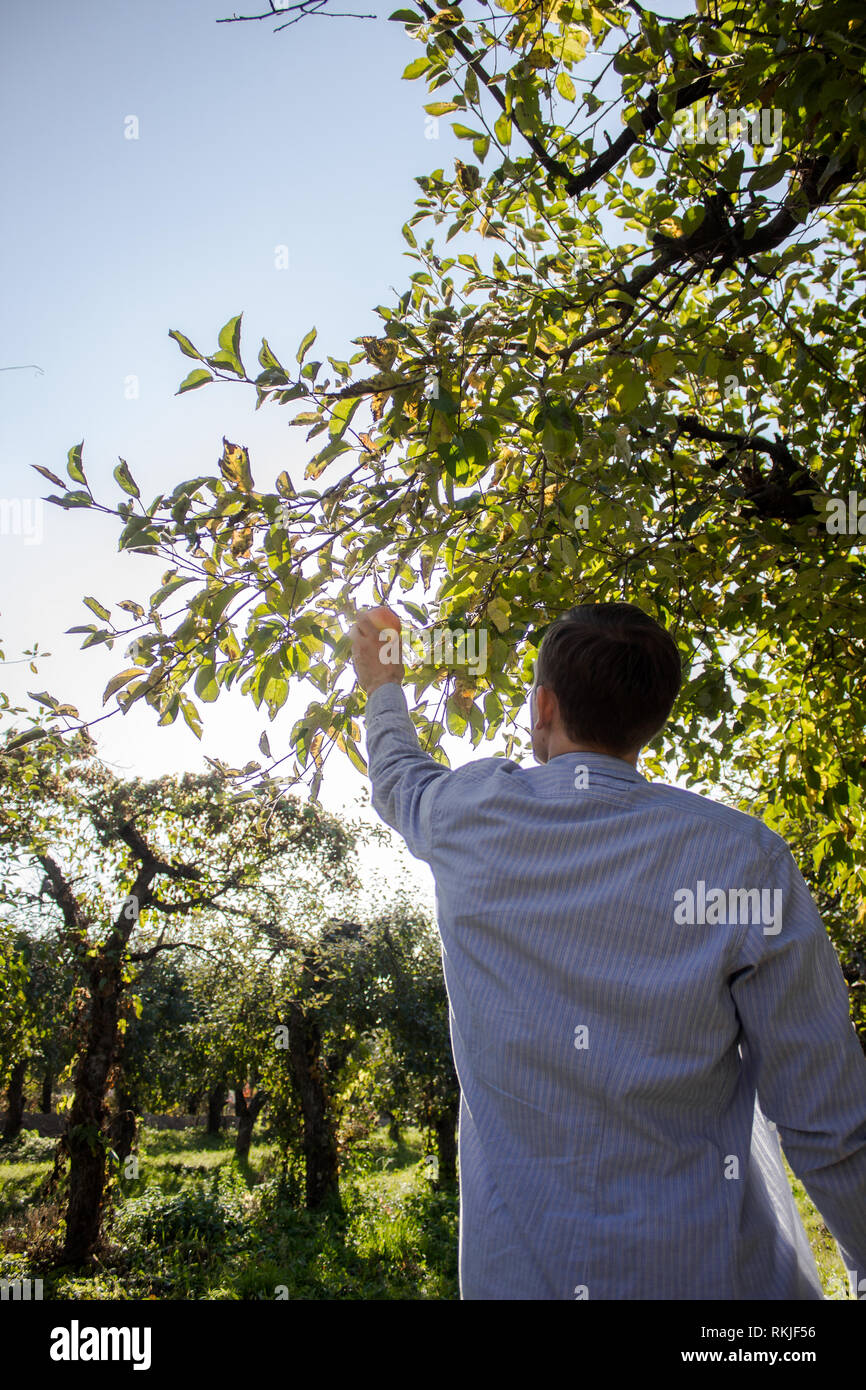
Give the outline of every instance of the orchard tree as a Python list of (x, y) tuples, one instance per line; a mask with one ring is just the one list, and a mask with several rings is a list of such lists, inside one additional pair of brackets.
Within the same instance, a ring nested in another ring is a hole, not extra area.
[(109, 1084), (114, 1091), (115, 1107), (111, 1124), (110, 1146), (120, 1164), (129, 1155), (135, 1142), (138, 1117), (145, 1111), (160, 1113), (183, 1101), (188, 1094), (189, 1050), (186, 1046), (186, 1028), (193, 1016), (196, 1002), (183, 949), (177, 955), (161, 953), (139, 967), (139, 977), (133, 976), (128, 988), (136, 1003), (126, 1018), (126, 1025), (119, 1042), (115, 1064), (109, 1076)]
[(269, 1069), (265, 1071), (267, 1090), (274, 1095), (278, 1133), (281, 1116), (289, 1133), (299, 1134), (305, 1174), (305, 1205), (311, 1210), (329, 1206), (340, 1208), (338, 1133), (342, 1116), (341, 1098), (348, 1066), (367, 1035), (379, 1022), (379, 1000), (370, 987), (373, 961), (365, 928), (353, 920), (331, 921), (304, 942), (283, 963)]
[(6, 1115), (1, 1136), (3, 1141), (14, 1139), (21, 1130), (24, 1106), (24, 1087), (29, 1047), (34, 1030), (32, 1003), (30, 998), (27, 941), (4, 922), (0, 927), (0, 983), (3, 987), (0, 1002), (0, 1088), (6, 1089)]
[[(125, 460), (113, 472), (124, 499), (113, 507), (96, 499), (84, 471), (82, 444), (70, 449), (57, 505), (101, 510), (119, 518), (121, 549), (159, 556), (169, 565), (146, 607), (124, 600), (113, 610), (94, 598), (84, 645), (136, 642), (133, 659), (105, 692), (124, 710), (143, 698), (164, 723), (180, 714), (198, 730), (203, 705), (236, 685), (274, 719), (300, 676), (318, 693), (292, 731), (293, 777), (309, 777), (316, 794), (325, 757), (336, 745), (363, 769), (358, 740), (365, 695), (348, 680), (346, 619), (360, 600), (399, 602), (420, 632), (479, 631), (490, 637), (485, 668), (458, 666), (431, 647), (408, 678), (422, 743), (439, 759), (445, 728), (473, 743), (502, 729), (510, 757), (539, 641), (551, 620), (579, 600), (635, 600), (673, 630), (688, 670), (675, 717), (643, 759), (654, 775), (675, 755), (681, 776), (704, 786), (738, 778), (792, 824), (821, 820), (820, 862), (828, 893), (864, 886), (862, 778), (866, 754), (864, 563), (863, 401), (866, 385), (862, 327), (866, 263), (866, 18), (857, 0), (704, 0), (685, 17), (658, 16), (635, 2), (495, 0), (477, 17), (422, 1), (393, 16), (419, 44), (404, 77), (426, 82), (428, 120), (450, 119), (467, 157), (418, 177), (419, 195), (403, 230), (415, 268), (394, 304), (377, 307), (381, 332), (355, 340), (358, 352), (313, 358), (316, 330), (305, 332), (292, 363), (263, 339), (254, 376), (242, 357), (240, 313), (231, 317), (205, 352), (176, 328), (170, 334), (193, 365), (181, 393), (217, 380), (247, 383), (262, 403), (287, 407), (313, 444), (302, 485), (284, 472), (271, 484), (257, 481), (246, 447), (225, 440), (216, 474), (184, 480), (147, 503)], [(758, 734), (772, 756), (755, 759)]]
[(50, 1112), (53, 1082), (68, 1062), (73, 1048), (70, 1002), (74, 975), (69, 961), (59, 954), (54, 938), (5, 926), (0, 931), (0, 1087), (8, 1077), (6, 1113), (2, 1134), (4, 1140), (16, 1139), (22, 1127), (25, 1104), (25, 1086), (28, 1075), (40, 1085), (40, 1107), (44, 1114)]
[(276, 1009), (276, 986), (273, 943), (277, 924), (272, 922), (264, 950), (231, 927), (215, 936), (209, 933), (210, 949), (208, 958), (192, 965), (189, 979), (193, 1002), (193, 1014), (186, 1026), (186, 1088), (209, 1095), (209, 1132), (219, 1133), (221, 1113), (230, 1089), (234, 1091), (237, 1122), (236, 1157), (242, 1161), (247, 1159), (255, 1123), (268, 1101), (268, 1092), (261, 1083), (268, 1055), (273, 1047)]
[[(30, 862), (46, 878), (55, 934), (77, 969), (77, 1050), (72, 1079), (74, 1093), (62, 1144), (69, 1158), (69, 1190), (62, 1262), (77, 1265), (93, 1255), (100, 1236), (110, 1135), (105, 1101), (113, 1068), (123, 1060), (120, 1046), (130, 1012), (142, 1006), (132, 990), (137, 975), (164, 952), (194, 945), (196, 916), (216, 911), (240, 921), (257, 920), (263, 933), (268, 929), (267, 913), (297, 889), (307, 892), (311, 883), (342, 885), (353, 841), (343, 826), (311, 804), (284, 797), (264, 818), (257, 803), (232, 798), (225, 778), (215, 773), (123, 783), (105, 768), (86, 760), (57, 774), (50, 786), (6, 787), (4, 837), (22, 866)], [(6, 892), (10, 901), (32, 899), (26, 888), (12, 883)]]
[(389, 1064), (384, 1082), (393, 1110), (434, 1137), (438, 1156), (438, 1185), (453, 1185), (457, 1179), (457, 1133), (460, 1093), (451, 1046), (448, 999), (442, 975), (440, 940), (431, 922), (403, 903), (371, 922), (368, 933), (380, 988), (380, 1019), (389, 1040)]
[[(27, 797), (36, 801), (53, 793), (59, 770), (91, 755), (95, 746), (76, 709), (44, 693), (31, 695), (27, 706), (14, 705), (5, 691), (0, 692), (0, 905), (31, 903), (22, 916), (0, 922), (0, 1088), (6, 1087), (7, 1113), (2, 1137), (12, 1140), (20, 1131), (24, 1108), (24, 1089), (29, 1063), (41, 1066), (41, 1103), (43, 1111), (50, 1111), (52, 1082), (69, 1057), (68, 1019), (69, 973), (67, 964), (33, 928), (33, 906), (41, 905), (45, 886), (36, 894), (23, 890), (15, 847), (19, 830), (17, 809)], [(36, 644), (22, 655), (34, 675), (38, 675), (38, 661), (43, 655)], [(32, 832), (41, 845), (50, 844), (50, 836), (41, 833), (37, 817)], [(7, 660), (0, 648), (0, 665)]]

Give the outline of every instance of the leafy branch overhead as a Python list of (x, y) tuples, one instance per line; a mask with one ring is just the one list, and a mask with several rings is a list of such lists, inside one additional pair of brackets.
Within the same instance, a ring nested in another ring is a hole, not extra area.
[[(689, 671), (676, 719), (657, 748), (675, 748), (684, 776), (757, 780), (782, 815), (824, 813), (832, 824), (819, 852), (825, 865), (851, 868), (866, 742), (862, 682), (866, 626), (857, 597), (865, 579), (857, 534), (834, 534), (824, 523), (828, 502), (863, 489), (866, 94), (866, 18), (854, 0), (784, 0), (744, 7), (726, 0), (677, 19), (651, 14), (636, 3), (552, 4), (502, 0), (477, 18), (422, 2), (395, 14), (420, 49), (403, 76), (427, 85), (427, 122), (449, 119), (466, 157), (418, 176), (419, 195), (403, 229), (412, 270), (394, 304), (377, 306), (381, 332), (354, 339), (352, 356), (315, 359), (316, 329), (305, 333), (292, 362), (263, 339), (254, 374), (243, 360), (240, 313), (227, 321), (210, 356), (177, 329), (170, 336), (194, 364), (179, 391), (228, 380), (254, 387), (257, 402), (288, 406), (311, 446), (302, 487), (285, 473), (265, 485), (244, 447), (225, 440), (212, 476), (189, 479), (146, 505), (125, 461), (114, 472), (124, 499), (114, 508), (96, 502), (84, 473), (81, 445), (71, 449), (58, 506), (99, 508), (120, 518), (122, 548), (163, 557), (167, 567), (148, 607), (87, 600), (97, 622), (81, 628), (86, 645), (136, 642), (105, 694), (125, 709), (144, 698), (166, 723), (181, 715), (198, 730), (204, 705), (236, 685), (274, 719), (296, 677), (308, 678), (318, 695), (292, 729), (293, 773), (320, 783), (325, 757), (337, 745), (358, 765), (362, 696), (347, 671), (347, 620), (360, 601), (396, 602), (416, 628), (485, 629), (487, 666), (471, 675), (430, 659), (410, 670), (413, 716), (424, 744), (440, 757), (445, 730), (480, 741), (499, 729), (514, 752), (534, 652), (549, 621), (581, 598), (635, 598), (675, 630)], [(753, 749), (766, 737), (767, 768), (756, 774)]]

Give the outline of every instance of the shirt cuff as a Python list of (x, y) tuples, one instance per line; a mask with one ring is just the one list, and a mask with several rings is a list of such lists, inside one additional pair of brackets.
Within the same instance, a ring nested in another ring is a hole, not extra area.
[(395, 682), (386, 682), (374, 690), (367, 698), (364, 715), (365, 719), (375, 718), (380, 714), (384, 715), (388, 713), (402, 713), (408, 715), (408, 706), (402, 686)]

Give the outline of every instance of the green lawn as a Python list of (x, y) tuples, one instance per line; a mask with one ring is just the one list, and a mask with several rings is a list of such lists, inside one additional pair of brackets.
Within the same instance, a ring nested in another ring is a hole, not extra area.
[(49, 1159), (18, 1158), (0, 1164), (0, 1277), (43, 1277), (45, 1298), (156, 1299), (457, 1300), (457, 1193), (433, 1193), (426, 1178), (421, 1135), (409, 1130), (398, 1149), (381, 1129), (364, 1147), (363, 1164), (343, 1175), (344, 1212), (308, 1212), (299, 1205), (297, 1190), (279, 1190), (276, 1150), (265, 1141), (254, 1142), (246, 1168), (234, 1163), (232, 1135), (210, 1138), (197, 1131), (142, 1130), (138, 1180), (123, 1180), (106, 1224), (107, 1242), (99, 1273), (90, 1277), (49, 1269), (43, 1260), (29, 1258), (34, 1246), (45, 1248), (61, 1214), (34, 1205), (36, 1190), (52, 1168)]
[[(421, 1135), (410, 1129), (395, 1146), (384, 1127), (361, 1147), (355, 1167), (343, 1174), (344, 1212), (306, 1212), (301, 1205), (298, 1179), (280, 1189), (275, 1148), (263, 1139), (253, 1143), (248, 1166), (240, 1169), (233, 1159), (233, 1137), (227, 1133), (211, 1139), (200, 1131), (142, 1130), (138, 1179), (121, 1181), (106, 1222), (107, 1242), (98, 1272), (88, 1277), (50, 1267), (47, 1260), (57, 1234), (60, 1209), (38, 1205), (37, 1190), (51, 1170), (52, 1142), (30, 1134), (0, 1165), (0, 1277), (42, 1277), (46, 1299), (154, 1299), (457, 1300), (457, 1194), (432, 1192), (426, 1173)], [(848, 1299), (847, 1279), (833, 1240), (800, 1183), (787, 1170), (828, 1299)]]

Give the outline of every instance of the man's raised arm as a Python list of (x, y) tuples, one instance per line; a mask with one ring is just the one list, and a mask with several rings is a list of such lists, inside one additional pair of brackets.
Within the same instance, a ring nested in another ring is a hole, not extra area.
[(390, 613), (385, 609), (376, 609), (374, 621), (367, 612), (360, 615), (352, 632), (353, 662), (360, 684), (368, 695), (365, 719), (368, 771), (372, 786), (372, 805), (383, 820), (401, 835), (413, 856), (428, 861), (431, 853), (434, 806), (451, 771), (421, 750), (401, 686), (404, 670), (401, 662), (388, 659), (390, 643), (381, 640), (396, 628), (399, 638), (399, 618), (391, 613), (386, 626), (381, 615)]

